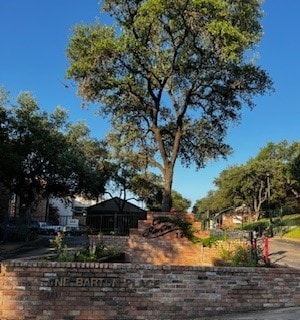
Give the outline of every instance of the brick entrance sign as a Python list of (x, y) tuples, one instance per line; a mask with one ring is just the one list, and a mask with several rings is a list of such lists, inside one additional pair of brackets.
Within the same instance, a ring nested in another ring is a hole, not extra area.
[[(193, 226), (196, 231), (195, 235), (200, 238), (209, 238), (209, 231), (205, 231), (201, 230), (201, 222), (195, 222), (193, 214), (181, 214), (179, 217), (174, 214), (164, 214), (159, 212), (157, 213), (148, 213), (147, 220), (140, 220), (137, 229), (130, 229), (129, 237), (104, 236), (99, 239), (96, 235), (92, 241), (103, 241), (106, 245), (115, 247), (119, 251), (125, 252), (127, 262), (134, 263), (143, 263), (157, 265), (195, 266), (213, 266), (216, 260), (220, 259), (221, 255), (220, 245), (227, 249), (234, 244), (229, 242), (213, 245), (210, 249), (199, 244), (195, 244), (181, 235), (181, 231), (177, 224), (170, 222), (160, 222), (159, 217), (178, 218), (189, 221)], [(234, 243), (241, 243), (241, 240), (235, 240)]]
[[(162, 214), (151, 213), (146, 221), (140, 221), (138, 229), (132, 229), (128, 237), (120, 237), (108, 236), (91, 238), (91, 242), (103, 241), (125, 253), (126, 263), (63, 263), (25, 260), (7, 261), (0, 265), (0, 320), (7, 320), (176, 320), (204, 320), (210, 316), (233, 312), (296, 306), (300, 306), (300, 270), (285, 269), (213, 267), (213, 263), (220, 253), (219, 247), (205, 248), (198, 244), (194, 244), (182, 236), (180, 228), (170, 221), (162, 222), (156, 217)], [(190, 220), (198, 231), (196, 235), (201, 238), (209, 235), (200, 231), (200, 226), (188, 214), (185, 218)]]
[(0, 320), (126, 320), (130, 319), (159, 320), (203, 320), (212, 315), (220, 315), (229, 312), (293, 306), (300, 306), (300, 270), (251, 268), (158, 266), (138, 264), (63, 263), (18, 261), (1, 264), (0, 281)]
[[(148, 213), (147, 220), (143, 221), (139, 221), (138, 229), (131, 229), (128, 242), (128, 254), (130, 257), (130, 261), (137, 263), (148, 263), (156, 265), (173, 265), (190, 266), (211, 265), (210, 261), (208, 261), (209, 257), (201, 254), (201, 246), (193, 243), (181, 235), (181, 231), (178, 226), (170, 222), (160, 222), (159, 217), (163, 214), (159, 213)], [(185, 216), (181, 216), (181, 218), (189, 221), (197, 231), (195, 235), (200, 236), (201, 230), (201, 223), (194, 221), (192, 214), (186, 214)], [(208, 237), (208, 233), (203, 231), (202, 232), (202, 237)], [(176, 216), (169, 215), (170, 218), (176, 218)]]

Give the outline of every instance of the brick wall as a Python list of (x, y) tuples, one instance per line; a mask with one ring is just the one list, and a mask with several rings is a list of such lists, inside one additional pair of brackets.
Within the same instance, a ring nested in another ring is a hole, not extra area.
[(0, 281), (0, 320), (116, 320), (139, 319), (151, 320), (157, 319), (170, 320), (183, 319), (204, 320), (209, 316), (239, 311), (276, 308), (281, 307), (300, 306), (300, 270), (277, 268), (270, 269), (256, 268), (194, 267), (159, 266), (135, 264), (64, 263), (60, 263), (25, 261), (8, 261), (1, 264)]
[[(91, 242), (97, 243), (102, 241), (105, 245), (116, 248), (119, 251), (125, 252), (127, 262), (136, 263), (142, 263), (158, 265), (195, 266), (214, 266), (216, 262), (221, 260), (221, 247), (230, 250), (235, 246), (245, 244), (245, 240), (238, 239), (224, 242), (220, 241), (211, 247), (204, 247), (199, 244), (194, 244), (189, 240), (181, 236), (180, 230), (170, 223), (154, 223), (156, 218), (163, 215), (173, 217), (177, 217), (173, 214), (153, 213), (148, 213), (147, 220), (139, 221), (138, 229), (131, 229), (128, 237), (108, 236), (90, 236)], [(192, 213), (183, 215), (179, 218), (186, 219), (191, 222), (197, 231), (195, 235), (201, 238), (205, 238), (209, 237), (209, 231), (202, 231), (200, 222), (194, 222)]]

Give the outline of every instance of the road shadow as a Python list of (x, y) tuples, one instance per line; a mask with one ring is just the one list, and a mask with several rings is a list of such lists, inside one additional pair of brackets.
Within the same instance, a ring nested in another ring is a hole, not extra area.
[(276, 264), (277, 263), (283, 259), (287, 257), (286, 256), (287, 251), (283, 251), (283, 250), (281, 251), (273, 252), (270, 254), (269, 255), (270, 258), (274, 258), (271, 260), (273, 260), (272, 262)]

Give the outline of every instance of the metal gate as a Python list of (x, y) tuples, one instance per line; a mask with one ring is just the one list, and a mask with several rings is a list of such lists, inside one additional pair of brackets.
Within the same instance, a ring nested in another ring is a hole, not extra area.
[(105, 234), (125, 235), (129, 235), (129, 228), (138, 228), (138, 220), (141, 220), (140, 215), (136, 214), (121, 214), (115, 213), (113, 214), (103, 214), (87, 215), (86, 225), (90, 228), (95, 232), (99, 231)]

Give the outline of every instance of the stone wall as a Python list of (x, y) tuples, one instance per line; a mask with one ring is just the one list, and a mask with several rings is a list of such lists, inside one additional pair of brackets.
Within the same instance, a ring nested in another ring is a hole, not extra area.
[(121, 320), (138, 319), (151, 320), (157, 319), (169, 320), (184, 319), (203, 320), (210, 316), (239, 311), (276, 308), (283, 307), (300, 306), (300, 270), (277, 268), (268, 269), (260, 268), (192, 267), (168, 266), (159, 266), (135, 264), (64, 263), (23, 261), (8, 261), (1, 264), (0, 281), (0, 320)]

